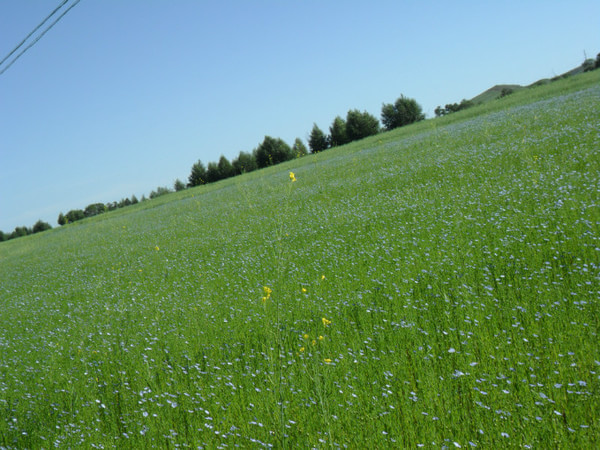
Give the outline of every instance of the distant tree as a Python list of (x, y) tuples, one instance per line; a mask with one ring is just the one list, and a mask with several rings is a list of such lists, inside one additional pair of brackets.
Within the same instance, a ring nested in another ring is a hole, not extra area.
[(119, 204), (115, 201), (111, 202), (107, 202), (105, 206), (106, 210), (111, 211), (113, 211), (119, 208)]
[(84, 211), (84, 216), (86, 217), (90, 217), (103, 213), (107, 209), (103, 203), (95, 203), (87, 206)]
[(232, 165), (236, 174), (240, 174), (253, 171), (258, 168), (254, 156), (250, 153), (240, 151), (239, 156), (232, 161)]
[(223, 155), (221, 155), (217, 165), (219, 170), (220, 175), (220, 179), (225, 179), (231, 177), (235, 175), (235, 172), (233, 167), (229, 160)]
[(383, 125), (387, 130), (391, 130), (403, 126), (425, 119), (421, 106), (417, 103), (415, 99), (405, 97), (401, 95), (394, 104), (383, 104), (381, 115)]
[(157, 189), (152, 191), (149, 196), (151, 200), (152, 199), (168, 194), (172, 191), (169, 188), (165, 187), (157, 187)]
[(209, 162), (207, 166), (206, 175), (206, 183), (213, 183), (220, 180), (220, 171), (217, 163), (215, 162)]
[(300, 138), (296, 138), (292, 147), (293, 155), (297, 158), (304, 156), (308, 154), (308, 149)]
[(8, 238), (6, 234), (2, 231), (0, 229), (0, 242), (2, 242), (8, 240)]
[(503, 88), (502, 88), (501, 92), (498, 98), (502, 98), (507, 96), (513, 93), (514, 92), (513, 89), (505, 87)]
[(176, 179), (174, 183), (174, 189), (177, 193), (178, 192), (186, 189), (186, 185), (180, 179)]
[(459, 110), (461, 110), (469, 108), (473, 106), (474, 106), (474, 102), (470, 100), (464, 99), (463, 99), (459, 105)]
[(14, 239), (20, 237), (26, 236), (30, 234), (32, 234), (32, 230), (31, 230), (26, 227), (22, 226), (23, 227), (16, 227), (14, 231), (11, 233), (11, 237), (9, 238)]
[(33, 227), (33, 233), (38, 233), (43, 231), (48, 230), (52, 228), (50, 224), (47, 223), (42, 221), (43, 220), (38, 220)]
[[(132, 204), (130, 199), (128, 198), (124, 198), (120, 200), (117, 205), (118, 208), (122, 208), (128, 206)], [(108, 210), (108, 207), (107, 208)]]
[(444, 108), (439, 107), (441, 106), (436, 107), (435, 112), (436, 116), (439, 117), (445, 115), (474, 106), (473, 102), (469, 100), (463, 99), (460, 104), (455, 103), (451, 104), (446, 104)]
[(279, 138), (274, 138), (266, 135), (263, 141), (254, 151), (254, 155), (258, 167), (262, 168), (273, 165), (292, 159), (294, 156), (292, 150), (289, 145)]
[(452, 103), (454, 104), (447, 104), (445, 105), (445, 109), (447, 114), (451, 113), (456, 112), (459, 110), (460, 105), (456, 103)]
[(348, 140), (346, 128), (346, 121), (338, 115), (334, 120), (332, 124), (329, 129), (330, 131), (330, 143), (332, 147), (339, 146), (346, 144)]
[(191, 172), (188, 179), (188, 186), (191, 187), (198, 186), (207, 183), (207, 172), (206, 168), (202, 162), (199, 159), (192, 167)]
[(598, 53), (596, 58), (595, 61), (595, 69), (600, 68), (600, 53)]
[(582, 64), (583, 71), (586, 72), (591, 71), (595, 69), (595, 65), (596, 61), (595, 60), (590, 58), (591, 59), (586, 59)]
[(372, 115), (367, 112), (361, 112), (355, 109), (348, 111), (346, 119), (346, 134), (349, 142), (358, 140), (379, 133), (379, 121)]
[(327, 149), (328, 147), (328, 138), (320, 128), (315, 124), (314, 124), (310, 134), (309, 141), (309, 146), (312, 153), (317, 153)]
[(131, 200), (131, 204), (134, 205), (132, 204), (137, 204), (139, 201), (135, 195), (132, 195)]
[(85, 211), (77, 209), (79, 210), (72, 210), (67, 213), (66, 217), (67, 223), (70, 223), (75, 222), (84, 218), (85, 216), (84, 212)]
[(61, 212), (58, 217), (57, 222), (61, 227), (67, 223), (67, 219), (66, 218), (63, 214), (62, 212)]

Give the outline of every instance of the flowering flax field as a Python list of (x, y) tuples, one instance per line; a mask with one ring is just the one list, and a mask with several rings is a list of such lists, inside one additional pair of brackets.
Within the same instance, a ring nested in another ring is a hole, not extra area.
[(227, 448), (236, 447), (365, 448), (471, 448), (598, 448), (600, 444), (600, 347), (599, 343), (600, 243), (600, 83), (597, 73), (535, 89), (536, 96), (518, 93), (484, 107), (425, 122), (229, 180), (173, 194), (47, 232), (0, 244), (0, 448)]

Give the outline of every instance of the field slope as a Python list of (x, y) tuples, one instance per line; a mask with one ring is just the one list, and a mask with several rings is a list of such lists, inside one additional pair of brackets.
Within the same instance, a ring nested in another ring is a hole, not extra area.
[(596, 448), (600, 446), (600, 351), (599, 347), (600, 221), (600, 86), (599, 75), (591, 73), (513, 94), (505, 99), (222, 182), (177, 193), (57, 229), (0, 244), (0, 448), (83, 447), (107, 448), (218, 447), (469, 447)]

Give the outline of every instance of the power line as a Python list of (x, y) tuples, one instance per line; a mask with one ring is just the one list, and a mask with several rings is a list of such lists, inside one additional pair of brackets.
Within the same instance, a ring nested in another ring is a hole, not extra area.
[[(75, 6), (79, 3), (80, 0), (75, 0), (75, 2), (70, 6), (44, 30), (28, 45), (9, 62), (0, 72), (0, 76), (13, 65), (15, 61), (19, 59), (22, 55), (32, 47), (59, 21)], [(31, 32), (0, 62), (0, 66), (9, 58), (41, 27), (59, 10), (69, 1), (67, 0), (63, 0), (61, 4), (57, 7)]]
[(13, 54), (36, 32), (41, 26), (61, 8), (68, 2), (68, 0), (64, 0), (61, 4), (52, 11), (40, 24), (36, 26), (36, 28), (27, 35), (13, 50), (0, 61), (0, 66)]

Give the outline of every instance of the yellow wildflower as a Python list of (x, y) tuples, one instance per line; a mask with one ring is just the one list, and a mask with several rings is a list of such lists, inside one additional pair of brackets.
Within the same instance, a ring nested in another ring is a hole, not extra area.
[(324, 317), (323, 316), (322, 321), (324, 326), (327, 326), (331, 324), (332, 322)]
[(265, 302), (269, 299), (272, 292), (272, 289), (267, 286), (263, 286), (263, 291), (265, 294), (262, 298), (263, 303), (267, 303)]
[(331, 363), (332, 361), (331, 359), (327, 358), (325, 358), (324, 361), (326, 363)]
[(294, 173), (290, 171), (289, 174), (290, 180), (293, 182), (297, 181), (296, 180), (295, 174)]
[(304, 339), (308, 339), (309, 337), (309, 335), (305, 333), (303, 336)]
[(325, 275), (322, 275), (321, 278), (321, 280), (324, 280), (325, 279)]
[(156, 251), (159, 251), (160, 249), (158, 245), (156, 245), (155, 248)]
[(312, 345), (315, 346), (316, 344), (316, 340), (313, 339), (312, 341)]
[(307, 289), (303, 287), (301, 289), (302, 293), (306, 293), (307, 291)]
[(321, 334), (318, 338), (319, 342), (320, 341), (324, 340), (324, 338)]
[(305, 347), (301, 347), (300, 350), (300, 352), (304, 352), (305, 351)]

